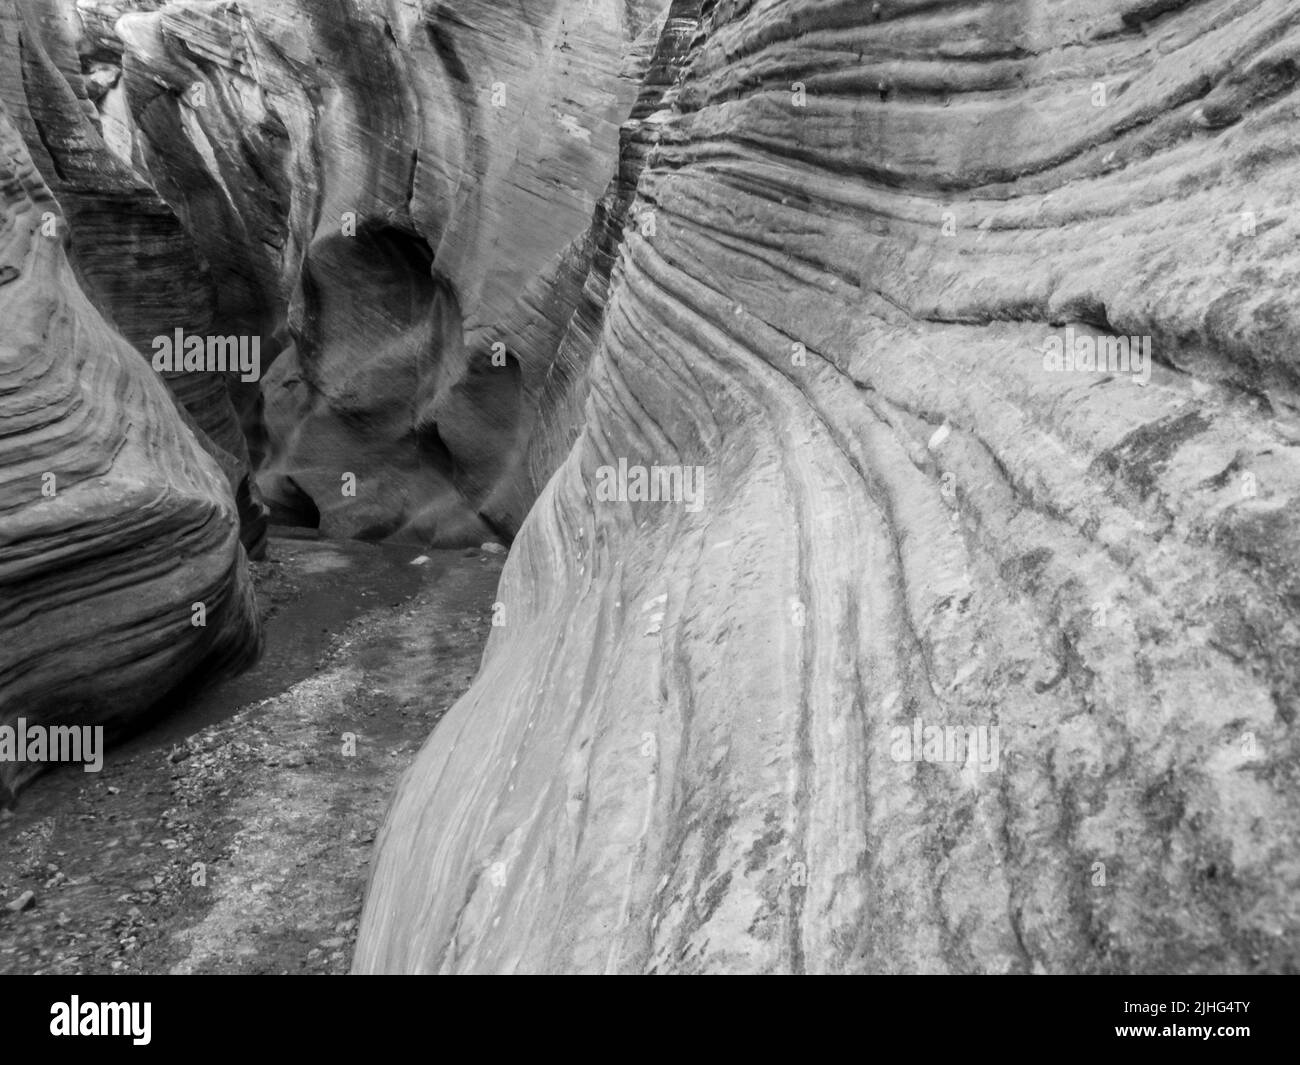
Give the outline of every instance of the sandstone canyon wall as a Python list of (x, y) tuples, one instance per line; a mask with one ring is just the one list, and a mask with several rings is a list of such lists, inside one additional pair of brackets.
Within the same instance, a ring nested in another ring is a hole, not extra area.
[[(22, 108), (6, 79), (0, 108), (0, 725), (103, 726), (111, 739), (131, 728), (186, 682), (246, 664), (258, 650), (258, 627), (234, 498), (224, 471), (199, 443), (202, 436), (139, 352), (107, 322), (83, 289), (69, 237), (71, 214), (42, 178), (48, 166), (66, 182), (70, 175), (47, 155), (38, 167), (20, 131)], [(8, 798), (39, 766), (14, 760), (12, 750), (0, 764), (0, 798)], [(14, 22), (0, 22), (0, 45), (15, 45)], [(127, 257), (137, 249), (133, 233), (125, 238)], [(125, 213), (137, 203), (127, 191)]]
[[(1300, 694), (1300, 425), (1296, 409), (1299, 12), (1284, 0), (671, 0), (445, 0), (7, 0), (0, 41), (28, 75), (0, 80), (15, 162), (10, 197), (0, 304), (19, 321), (17, 414), (41, 407), (33, 377), (107, 375), (48, 453), (104, 463), (109, 448), (82, 446), (83, 421), (147, 451), (133, 468), (197, 542), (179, 579), (221, 589), (231, 604), (223, 656), (250, 640), (236, 513), (251, 545), (270, 510), (335, 535), (447, 545), (513, 539), (481, 673), (405, 774), (378, 845), (354, 967), (357, 972), (1280, 971), (1300, 965), (1295, 720)], [(183, 410), (149, 377), (150, 330), (184, 316), (187, 330), (258, 336), (266, 370), (258, 383), (172, 384)], [(697, 490), (675, 503), (609, 495), (611, 471), (668, 468)], [(47, 522), (51, 543), (17, 555), (61, 564), (59, 540), (83, 520), (44, 509), (29, 492), (9, 521)], [(70, 204), (73, 258), (29, 235), (49, 189)], [(114, 283), (99, 250), (115, 235), (170, 282)], [(55, 342), (25, 292), (35, 255), (72, 340)], [(984, 744), (968, 763), (914, 740), (937, 726)], [(0, 620), (46, 656), (65, 630)], [(102, 520), (147, 538), (133, 508), (106, 502)], [(33, 476), (20, 436), (2, 476)], [(1097, 372), (1121, 337), (1140, 360)], [(115, 692), (120, 664), (92, 662), (102, 691)], [(90, 570), (66, 578), (74, 592), (102, 579)]]
[(224, 314), (261, 337), (274, 362), (244, 420), (261, 466), (259, 480), (274, 511), (284, 520), (316, 525), (329, 534), (457, 546), (513, 536), (538, 490), (528, 463), (541, 416), (570, 391), (574, 365), (556, 355), (591, 263), (593, 215), (615, 172), (619, 127), (636, 93), (635, 78), (619, 72), (638, 63), (637, 39), (649, 17), (634, 4), (531, 3), (514, 9), (494, 3), (263, 2), (235, 4), (181, 3), (126, 13), (113, 24), (123, 47), (122, 75), (134, 118), (132, 136), (165, 198), (175, 206), (212, 268)]
[[(1296, 793), (1298, 462), (1296, 406), (1297, 70), (1300, 12), (1286, 2), (835, 2), (742, 0), (672, 7), (657, 67), (681, 67), (660, 107), (627, 127), (628, 144), (651, 142), (629, 217), (653, 211), (654, 226), (628, 225), (590, 366), (581, 431), (516, 538), (499, 594), (505, 613), (472, 691), (445, 719), (404, 779), (378, 845), (356, 971), (1229, 971), (1294, 969), (1297, 959)], [(598, 471), (619, 462), (703, 467), (703, 506), (601, 501)], [(1043, 352), (1068, 337), (1149, 336), (1155, 367), (1146, 373), (1054, 372)], [(905, 758), (917, 724), (998, 729), (996, 769)]]
[[(0, 10), (0, 82), (9, 108), (40, 173), (57, 198), (71, 234), (69, 253), (79, 280), (101, 314), (143, 353), (152, 354), (154, 338), (177, 331), (202, 337), (222, 330), (211, 274), (192, 238), (139, 164), (113, 105), (120, 97), (114, 72), (121, 45), (113, 34), (88, 29), (71, 4), (57, 0), (17, 0)], [(242, 540), (252, 557), (260, 557), (265, 548), (266, 512), (253, 481), (249, 452), (225, 383), (219, 375), (169, 372), (164, 377), (206, 450), (220, 463), (240, 506)]]

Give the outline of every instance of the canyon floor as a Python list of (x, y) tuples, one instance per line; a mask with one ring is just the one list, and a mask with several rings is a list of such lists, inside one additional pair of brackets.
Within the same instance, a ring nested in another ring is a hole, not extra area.
[(267, 635), (264, 653), (254, 669), (182, 699), (155, 726), (110, 752), (97, 775), (70, 766), (39, 779), (0, 820), (0, 973), (344, 973), (349, 969), (374, 838), (397, 779), (438, 720), (471, 683), (486, 640), (503, 555), (276, 537), (268, 561), (252, 564)]

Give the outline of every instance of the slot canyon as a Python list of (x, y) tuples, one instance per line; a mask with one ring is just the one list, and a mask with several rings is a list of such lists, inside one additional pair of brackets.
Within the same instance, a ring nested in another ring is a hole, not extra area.
[(1258, 974), (1300, 972), (1300, 7), (1271, 0), (0, 0), (0, 805), (0, 971), (9, 973)]

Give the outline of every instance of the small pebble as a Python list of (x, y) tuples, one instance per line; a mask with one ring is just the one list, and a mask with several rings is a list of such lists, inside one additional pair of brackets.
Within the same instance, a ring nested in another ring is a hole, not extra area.
[(35, 893), (31, 890), (26, 890), (15, 899), (6, 904), (6, 909), (15, 913), (21, 912), (33, 906), (35, 902)]

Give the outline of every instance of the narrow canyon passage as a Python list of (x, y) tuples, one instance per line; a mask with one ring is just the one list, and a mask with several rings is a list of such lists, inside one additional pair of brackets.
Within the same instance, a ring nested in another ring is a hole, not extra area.
[[(1250, 974), (1300, 971), (1300, 310), (1300, 6), (1277, 0), (0, 0), (0, 798), (0, 964), (7, 972), (267, 973)], [(69, 745), (97, 735), (113, 746), (88, 775)]]
[(91, 775), (69, 766), (35, 781), (14, 809), (0, 814), (0, 896), (10, 901), (31, 894), (29, 907), (0, 924), (0, 973), (342, 973), (350, 964), (371, 847), (398, 773), (477, 672), (501, 567), (499, 555), (457, 550), (415, 554), (411, 549), (271, 536), (269, 560), (252, 566), (266, 629), (267, 651), (257, 665), (234, 678), (179, 697), (157, 724), (110, 752), (101, 772)]

